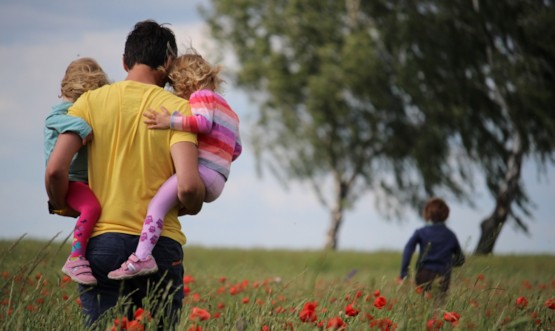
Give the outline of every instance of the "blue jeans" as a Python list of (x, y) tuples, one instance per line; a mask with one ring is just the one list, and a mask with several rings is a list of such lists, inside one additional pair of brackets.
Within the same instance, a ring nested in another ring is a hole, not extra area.
[[(88, 244), (86, 256), (91, 265), (92, 271), (98, 282), (97, 287), (79, 285), (81, 303), (87, 326), (92, 326), (97, 319), (104, 313), (116, 305), (119, 299), (129, 296), (128, 303), (132, 305), (134, 309), (129, 309), (127, 318), (133, 319), (133, 313), (136, 308), (143, 307), (143, 300), (148, 294), (149, 298), (163, 298), (159, 300), (150, 300), (151, 304), (148, 308), (155, 318), (161, 318), (160, 329), (170, 329), (178, 323), (184, 297), (183, 286), (183, 278), (184, 274), (182, 246), (174, 240), (166, 237), (160, 237), (152, 253), (157, 263), (159, 271), (151, 275), (137, 277), (123, 281), (118, 281), (107, 278), (109, 272), (120, 267), (136, 249), (138, 242), (139, 236), (116, 233), (107, 233), (91, 238)], [(153, 288), (160, 290), (153, 292)]]

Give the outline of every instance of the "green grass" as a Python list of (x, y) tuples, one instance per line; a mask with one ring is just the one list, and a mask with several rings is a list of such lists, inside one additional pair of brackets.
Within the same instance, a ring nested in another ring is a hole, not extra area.
[[(442, 323), (441, 330), (555, 330), (555, 311), (545, 306), (547, 299), (555, 299), (555, 257), (546, 255), (467, 257), (467, 263), (454, 271), (449, 297), (442, 303), (433, 291), (430, 298), (417, 293), (410, 281), (400, 284), (396, 282), (401, 257), (399, 252), (344, 252), (264, 250), (212, 249), (185, 246), (186, 286), (189, 292), (184, 303), (184, 310), (178, 330), (188, 330), (198, 326), (203, 330), (274, 330), (312, 330), (325, 329), (331, 319), (340, 318), (346, 325), (345, 330), (389, 330), (420, 330), (426, 330), (426, 323), (434, 318)], [(65, 281), (60, 269), (70, 250), (69, 243), (22, 240), (18, 241), (0, 241), (0, 329), (5, 330), (85, 330), (78, 302), (76, 284)], [(317, 302), (315, 323), (304, 323), (299, 316), (306, 302)], [(122, 316), (123, 306), (117, 306), (114, 312), (101, 321), (101, 330), (122, 329), (114, 326), (114, 321)], [(190, 315), (194, 307), (209, 312), (210, 318), (201, 320)], [(445, 312), (454, 312), (460, 315), (460, 320), (453, 324), (443, 320)], [(386, 305), (380, 310), (373, 305), (377, 292), (386, 299)], [(360, 312), (355, 316), (348, 316), (345, 309), (349, 303)], [(527, 306), (519, 306), (515, 303), (520, 296), (527, 300)], [(152, 321), (144, 325), (146, 330), (154, 329)]]

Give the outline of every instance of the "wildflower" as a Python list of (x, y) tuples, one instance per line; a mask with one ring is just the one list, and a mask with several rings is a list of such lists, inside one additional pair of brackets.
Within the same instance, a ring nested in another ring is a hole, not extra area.
[(314, 322), (317, 320), (317, 316), (315, 311), (317, 306), (317, 302), (306, 302), (299, 314), (299, 318), (300, 318), (302, 322)]
[(444, 320), (451, 323), (452, 325), (456, 325), (458, 322), (460, 318), (460, 316), (458, 313), (454, 312), (445, 312), (444, 315)]
[(193, 319), (197, 318), (201, 321), (208, 320), (211, 316), (209, 312), (201, 308), (195, 307), (193, 307), (189, 318), (191, 320), (195, 320)]
[(144, 325), (139, 321), (137, 320), (132, 320), (134, 321), (130, 321), (127, 323), (127, 327), (126, 330), (131, 331), (145, 331)]
[(428, 320), (426, 324), (427, 331), (439, 331), (441, 328), (443, 324), (443, 322), (442, 320), (438, 320), (435, 318), (431, 318), (433, 319)]
[(225, 283), (227, 278), (225, 276), (221, 276), (219, 279), (219, 282), (224, 283)]
[(352, 316), (350, 317), (357, 316), (359, 314), (359, 310), (358, 310), (354, 308), (352, 303), (350, 304), (348, 304), (345, 309), (345, 312), (347, 316)]
[(387, 302), (385, 297), (379, 296), (375, 299), (375, 300), (373, 304), (377, 309), (381, 309), (385, 306)]
[(189, 286), (184, 286), (183, 289), (184, 295), (187, 296), (189, 295), (190, 291), (191, 291)]
[(377, 291), (376, 289), (373, 295), (375, 296), (373, 297), (379, 297), (381, 294), (379, 288)]
[(242, 299), (242, 303), (245, 304), (249, 303), (250, 299), (249, 297), (245, 297)]
[(392, 331), (396, 329), (397, 325), (391, 320), (387, 318), (381, 318), (383, 319), (372, 320), (370, 323), (370, 328), (375, 328), (375, 327), (382, 331)]
[(192, 276), (186, 275), (183, 278), (183, 282), (184, 284), (188, 284), (190, 283), (195, 282), (195, 280)]
[(345, 330), (345, 329), (347, 325), (341, 318), (336, 316), (328, 320), (328, 322), (326, 326), (326, 329), (341, 330)]
[(261, 329), (261, 331), (270, 331), (270, 329), (267, 325), (263, 325)]
[(525, 297), (521, 296), (516, 299), (516, 303), (517, 307), (521, 309), (526, 308), (528, 304), (528, 300)]
[(190, 327), (186, 330), (189, 331), (202, 331), (202, 328), (199, 326), (194, 325)]
[(150, 313), (146, 311), (145, 312), (143, 308), (138, 308), (134, 313), (134, 318), (136, 321), (140, 321), (142, 322), (147, 321), (152, 319), (152, 317)]
[(127, 317), (124, 317), (120, 319), (118, 318), (114, 319), (114, 322), (112, 328), (110, 329), (111, 331), (120, 330), (127, 330), (128, 321)]
[(548, 308), (549, 309), (550, 309), (554, 310), (555, 308), (555, 299), (553, 298), (549, 298), (551, 299), (546, 300), (544, 304), (544, 306)]

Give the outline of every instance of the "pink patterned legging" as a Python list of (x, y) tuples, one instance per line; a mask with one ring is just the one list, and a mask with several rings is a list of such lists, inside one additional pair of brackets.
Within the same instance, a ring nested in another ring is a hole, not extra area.
[[(135, 254), (138, 258), (143, 259), (150, 255), (159, 238), (163, 228), (165, 216), (171, 208), (175, 207), (178, 203), (177, 190), (177, 178), (174, 174), (162, 185), (148, 206), (147, 215), (144, 221), (140, 239)], [(211, 202), (215, 200), (220, 196), (225, 184), (225, 178), (219, 173), (203, 165), (199, 165), (199, 174), (205, 186), (205, 202)]]
[(74, 229), (72, 247), (70, 258), (76, 258), (80, 256), (85, 256), (87, 244), (94, 227), (97, 222), (101, 212), (101, 206), (94, 194), (87, 184), (82, 182), (70, 181), (68, 185), (68, 189), (66, 201), (69, 207), (81, 213), (77, 221)]

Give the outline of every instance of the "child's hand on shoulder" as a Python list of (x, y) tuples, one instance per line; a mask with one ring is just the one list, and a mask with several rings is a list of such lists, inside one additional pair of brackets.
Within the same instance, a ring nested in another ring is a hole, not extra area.
[(158, 112), (152, 109), (148, 109), (143, 115), (146, 119), (143, 121), (147, 125), (149, 129), (166, 129), (170, 128), (171, 116), (170, 112), (164, 107), (160, 106), (161, 112)]

